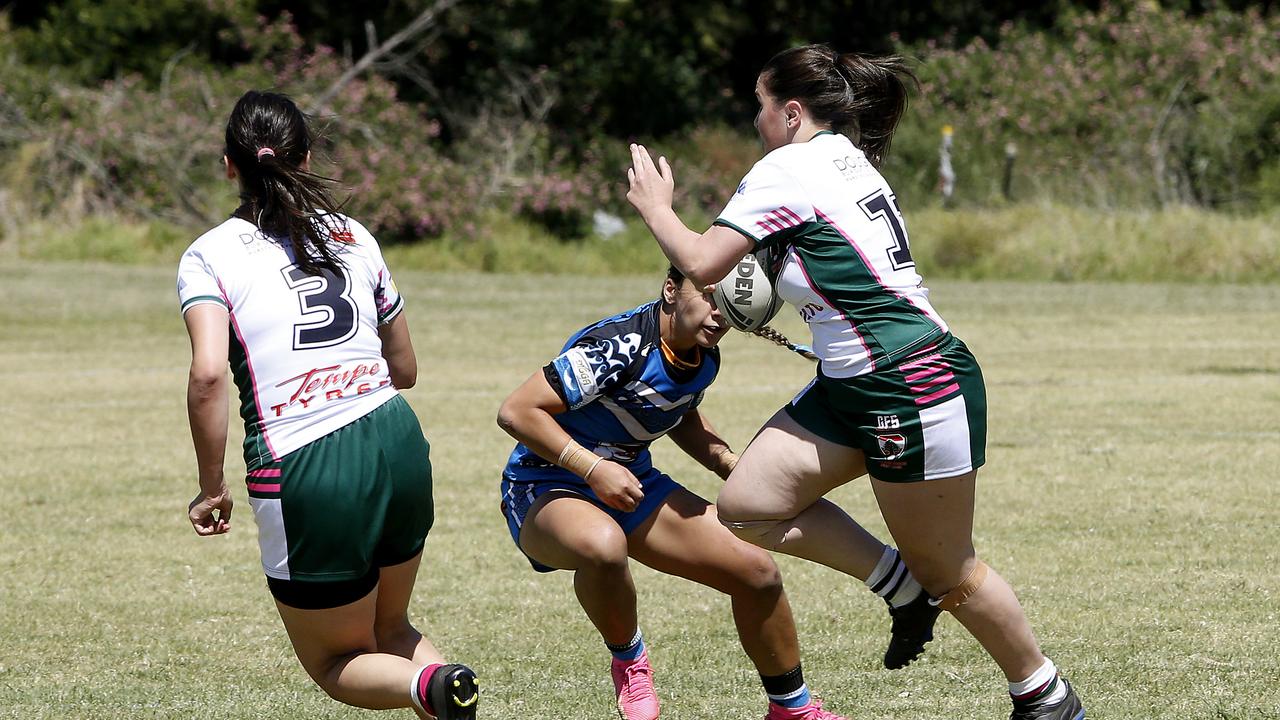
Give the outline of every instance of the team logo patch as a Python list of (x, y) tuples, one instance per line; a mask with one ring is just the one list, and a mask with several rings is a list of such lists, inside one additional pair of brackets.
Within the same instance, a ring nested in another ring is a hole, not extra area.
[(342, 229), (331, 229), (330, 233), (333, 240), (347, 244), (352, 244), (356, 242), (356, 240), (353, 234), (350, 230)]
[(895, 460), (899, 458), (904, 454), (906, 441), (905, 437), (900, 434), (881, 434), (876, 436), (879, 448), (884, 460)]

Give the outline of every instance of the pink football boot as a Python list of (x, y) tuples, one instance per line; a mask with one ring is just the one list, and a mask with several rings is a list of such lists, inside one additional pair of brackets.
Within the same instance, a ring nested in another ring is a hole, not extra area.
[(617, 696), (617, 707), (623, 720), (657, 720), (659, 716), (659, 704), (652, 681), (652, 671), (646, 650), (634, 661), (612, 660), (611, 673)]
[(769, 709), (765, 720), (849, 720), (844, 717), (822, 709), (820, 700), (814, 699), (807, 706), (791, 709), (783, 707), (774, 703), (769, 703)]

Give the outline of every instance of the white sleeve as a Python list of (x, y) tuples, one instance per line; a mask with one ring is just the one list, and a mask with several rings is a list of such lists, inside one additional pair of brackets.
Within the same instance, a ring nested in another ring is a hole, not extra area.
[(767, 158), (758, 162), (745, 177), (726, 206), (714, 223), (736, 230), (753, 241), (755, 249), (784, 241), (814, 219), (813, 207), (802, 186), (784, 169)]
[(210, 303), (219, 304), (230, 310), (230, 304), (213, 270), (209, 266), (198, 244), (193, 244), (183, 255), (179, 262), (177, 286), (182, 313), (197, 305)]
[[(395, 318), (403, 309), (404, 303), (381, 253), (379, 244), (369, 231), (361, 224), (353, 219), (343, 216), (348, 227), (346, 231), (351, 239), (345, 241), (357, 243), (364, 248), (372, 278), (373, 294), (377, 311), (377, 323), (383, 326)], [(340, 241), (344, 241), (340, 230), (333, 236)]]

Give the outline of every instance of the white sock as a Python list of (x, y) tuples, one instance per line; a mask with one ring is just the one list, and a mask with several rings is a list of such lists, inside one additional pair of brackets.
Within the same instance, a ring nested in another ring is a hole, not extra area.
[(923, 590), (903, 563), (897, 550), (890, 546), (886, 546), (881, 558), (865, 582), (866, 586), (889, 603), (891, 607), (898, 608), (916, 599)]
[(426, 712), (426, 708), (422, 704), (419, 698), (418, 692), (419, 682), (422, 674), (429, 666), (424, 666), (414, 673), (410, 686), (410, 696), (414, 706), (422, 711)]
[(1066, 685), (1061, 682), (1056, 667), (1052, 661), (1046, 658), (1042, 666), (1021, 682), (1009, 682), (1009, 692), (1015, 704), (1053, 704), (1061, 701), (1066, 695)]

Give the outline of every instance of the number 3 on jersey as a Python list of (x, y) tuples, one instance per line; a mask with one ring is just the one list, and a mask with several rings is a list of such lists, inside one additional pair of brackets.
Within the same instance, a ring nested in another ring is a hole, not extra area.
[(907, 237), (895, 196), (886, 197), (883, 191), (878, 192), (860, 201), (859, 205), (869, 220), (883, 219), (888, 225), (894, 237), (894, 245), (887, 251), (892, 267), (897, 270), (915, 265), (911, 256)]
[(345, 272), (336, 272), (325, 267), (316, 275), (309, 275), (295, 264), (281, 270), (288, 287), (298, 293), (300, 312), (305, 321), (294, 325), (293, 348), (298, 350), (328, 347), (342, 343), (354, 336), (357, 328), (357, 306), (349, 294), (350, 286)]

